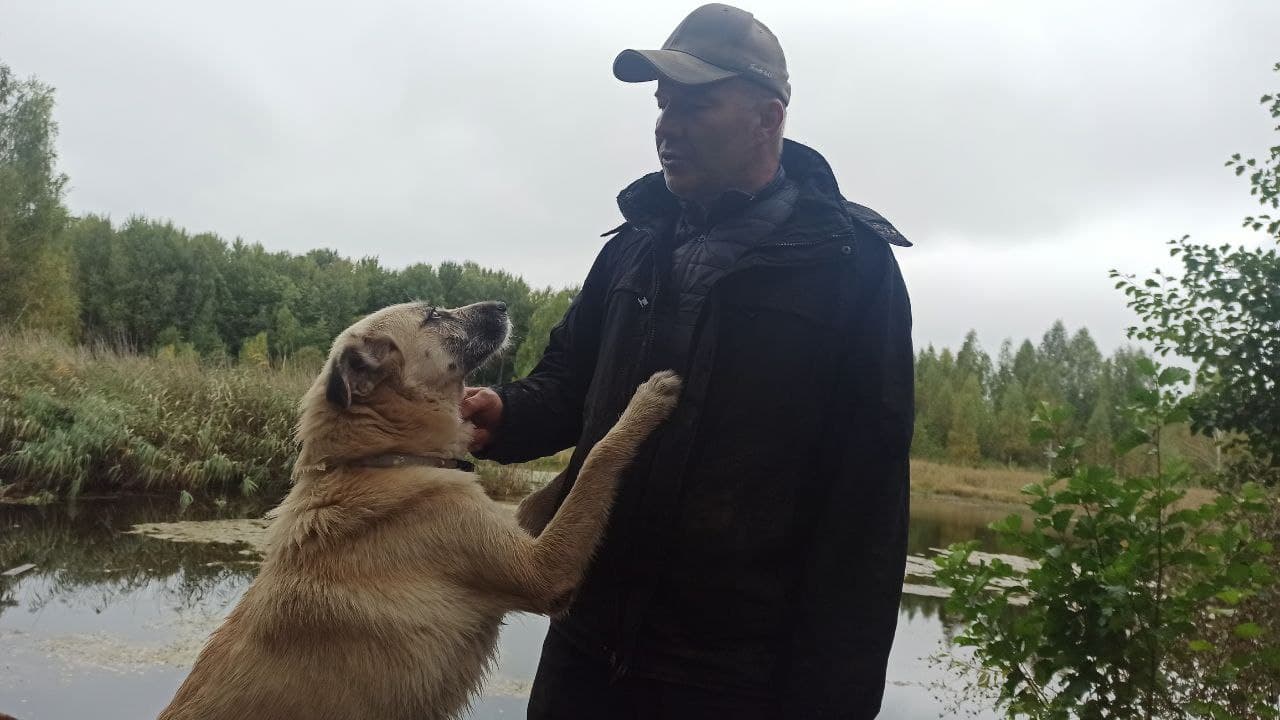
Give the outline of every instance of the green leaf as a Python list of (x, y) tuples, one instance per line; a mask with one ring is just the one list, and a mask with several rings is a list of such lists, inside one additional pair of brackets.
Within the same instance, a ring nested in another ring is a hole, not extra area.
[(1148, 443), (1151, 439), (1146, 432), (1136, 428), (1130, 428), (1121, 434), (1116, 440), (1114, 444), (1116, 454), (1121, 456), (1126, 454), (1132, 450)]
[(1234, 630), (1235, 635), (1243, 639), (1251, 639), (1259, 637), (1264, 634), (1263, 628), (1256, 623), (1248, 622), (1236, 626)]
[(989, 524), (990, 529), (997, 532), (1004, 533), (1015, 533), (1021, 530), (1022, 518), (1019, 514), (1011, 514), (1000, 520), (996, 521)]
[(1038, 444), (1051, 441), (1054, 437), (1052, 428), (1040, 424), (1036, 424), (1031, 427), (1028, 433), (1029, 441), (1033, 444)]
[(1155, 377), (1157, 373), (1156, 366), (1152, 360), (1146, 357), (1139, 357), (1134, 363), (1134, 369), (1141, 375), (1147, 377)]
[(1164, 418), (1164, 422), (1171, 425), (1188, 421), (1190, 416), (1189, 409), (1185, 403), (1181, 403), (1169, 412)]
[(1055, 530), (1061, 533), (1066, 530), (1073, 515), (1073, 510), (1069, 509), (1064, 509), (1053, 514), (1052, 519), (1052, 523)]
[(1266, 498), (1266, 493), (1262, 486), (1253, 482), (1248, 482), (1241, 486), (1239, 493), (1240, 498), (1247, 501), (1257, 501)]
[(1188, 641), (1188, 645), (1189, 649), (1195, 652), (1203, 652), (1211, 650), (1214, 648), (1214, 644), (1202, 639), (1195, 639)]
[(1228, 588), (1217, 593), (1214, 597), (1230, 605), (1237, 605), (1243, 598), (1243, 594), (1238, 590), (1232, 588)]

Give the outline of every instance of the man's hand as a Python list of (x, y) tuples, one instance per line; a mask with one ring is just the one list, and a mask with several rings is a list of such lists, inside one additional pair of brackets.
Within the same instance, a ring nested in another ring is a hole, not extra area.
[(476, 427), (469, 448), (472, 452), (481, 451), (490, 443), (502, 419), (503, 404), (500, 396), (489, 387), (466, 387), (460, 407), (462, 419), (470, 421)]

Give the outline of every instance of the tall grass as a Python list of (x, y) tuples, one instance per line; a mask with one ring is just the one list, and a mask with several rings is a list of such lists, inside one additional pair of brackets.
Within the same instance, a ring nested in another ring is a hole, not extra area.
[(292, 438), (297, 402), (314, 376), (306, 371), (202, 364), (192, 359), (158, 359), (109, 349), (77, 347), (45, 335), (26, 333), (0, 334), (0, 485), (10, 485), (23, 494), (45, 491), (68, 497), (90, 492), (187, 490), (196, 493), (251, 495), (259, 490), (284, 491), (296, 451)]
[[(1031, 483), (1042, 481), (1048, 474), (1043, 471), (1000, 467), (974, 468), (913, 459), (911, 463), (911, 482), (913, 494), (925, 496), (934, 495), (1013, 505), (1026, 505), (1029, 497), (1022, 492), (1022, 488)], [(1179, 507), (1195, 506), (1212, 500), (1215, 493), (1207, 488), (1191, 487)]]

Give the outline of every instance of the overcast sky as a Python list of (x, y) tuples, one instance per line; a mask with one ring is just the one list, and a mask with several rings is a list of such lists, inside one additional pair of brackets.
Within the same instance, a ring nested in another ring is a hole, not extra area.
[[(619, 84), (610, 73), (612, 58), (623, 47), (657, 47), (694, 4), (664, 0), (624, 3), (228, 2), (0, 0), (0, 61), (57, 88), (61, 167), (71, 178), (68, 201), (74, 212), (106, 213), (119, 222), (134, 212), (296, 253), (323, 245), (352, 256), (376, 255), (388, 266), (467, 259), (519, 273), (536, 286), (580, 283), (602, 241), (596, 236), (619, 222), (614, 196), (633, 178), (655, 169), (652, 86)], [(1106, 270), (1169, 267), (1164, 242), (1183, 233), (1214, 242), (1254, 240), (1238, 223), (1255, 208), (1244, 183), (1221, 166), (1232, 152), (1261, 155), (1276, 139), (1257, 97), (1280, 87), (1280, 1), (1228, 2), (826, 2), (759, 0), (746, 6), (782, 40), (794, 84), (787, 135), (825, 153), (847, 197), (879, 210), (917, 245), (897, 252), (913, 298), (916, 343), (956, 346), (971, 327), (994, 355), (1002, 338), (1039, 337), (1054, 319), (1089, 327), (1106, 352), (1120, 344), (1131, 317)]]

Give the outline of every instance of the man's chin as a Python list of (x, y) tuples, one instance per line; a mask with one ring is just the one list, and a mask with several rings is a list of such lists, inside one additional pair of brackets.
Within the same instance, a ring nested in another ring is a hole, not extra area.
[(688, 175), (677, 173), (664, 169), (663, 173), (666, 186), (669, 191), (678, 198), (687, 199), (697, 196), (695, 188), (696, 185)]

